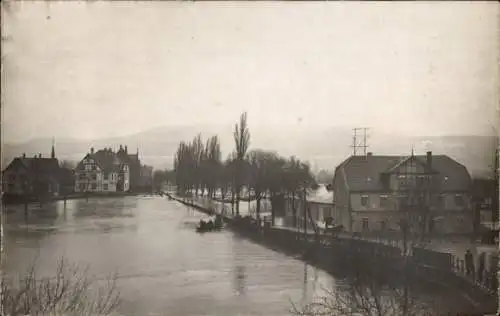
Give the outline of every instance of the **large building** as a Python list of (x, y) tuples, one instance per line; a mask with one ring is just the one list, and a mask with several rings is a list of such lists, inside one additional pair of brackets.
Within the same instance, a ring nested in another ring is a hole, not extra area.
[(80, 161), (75, 169), (75, 192), (128, 192), (130, 189), (130, 175), (128, 162), (124, 159), (120, 159), (118, 155), (109, 148), (102, 149), (96, 152), (91, 148), (90, 152)]
[(127, 164), (129, 168), (130, 174), (130, 190), (134, 192), (140, 191), (139, 190), (141, 179), (141, 161), (140, 163), (138, 148), (136, 154), (129, 154), (127, 146), (120, 145), (119, 149), (116, 154), (121, 161)]
[(33, 157), (28, 157), (24, 154), (20, 157), (15, 158), (6, 168), (3, 172), (3, 191), (6, 195), (19, 196), (33, 195), (40, 196), (50, 196), (59, 194), (59, 183), (60, 171), (58, 159), (55, 156), (54, 147), (52, 147), (52, 153), (50, 158), (45, 158), (40, 154)]
[(423, 156), (410, 155), (406, 157), (394, 156), (380, 156), (369, 153), (365, 156), (351, 156), (343, 162), (336, 168), (333, 182), (334, 200), (334, 219), (337, 224), (343, 225), (346, 231), (353, 232), (371, 232), (400, 231), (402, 220), (416, 229), (432, 234), (471, 233), (473, 229), (473, 219), (471, 207), (470, 190), (471, 178), (466, 168), (456, 161), (445, 155), (433, 155), (429, 152)]

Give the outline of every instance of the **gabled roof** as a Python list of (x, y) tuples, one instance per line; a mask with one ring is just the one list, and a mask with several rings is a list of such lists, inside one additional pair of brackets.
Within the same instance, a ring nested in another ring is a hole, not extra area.
[[(344, 172), (349, 190), (354, 191), (381, 191), (384, 189), (381, 181), (381, 174), (388, 172), (393, 168), (408, 158), (407, 156), (384, 156), (373, 155), (369, 156), (352, 156), (348, 158), (338, 166)], [(442, 190), (447, 191), (455, 191), (468, 190), (470, 183), (470, 175), (465, 167), (451, 158), (445, 155), (432, 155), (432, 170), (438, 172), (438, 181), (440, 181)], [(413, 156), (424, 164), (426, 161), (426, 156)]]
[(42, 173), (49, 174), (51, 173), (55, 175), (59, 172), (59, 161), (55, 158), (32, 158), (18, 157), (13, 159), (13, 160), (8, 166), (5, 170), (8, 170), (16, 166), (24, 168), (30, 173)]
[(119, 171), (121, 163), (122, 163), (118, 157), (114, 152), (107, 150), (100, 150), (96, 152), (91, 156), (96, 160), (96, 161), (105, 173), (106, 172), (115, 172)]
[(129, 163), (123, 159), (120, 159), (117, 154), (110, 150), (105, 149), (99, 150), (93, 154), (87, 154), (79, 163), (75, 169), (83, 169), (83, 160), (89, 157), (93, 158), (99, 166), (104, 172), (118, 172), (120, 169), (122, 164)]
[(396, 172), (406, 164), (414, 160), (416, 164), (422, 166), (426, 173), (439, 173), (434, 169), (429, 167), (428, 164), (421, 159), (416, 156), (412, 155), (413, 156), (408, 156), (405, 158), (401, 159), (399, 163), (398, 163), (384, 172), (388, 173), (392, 173)]

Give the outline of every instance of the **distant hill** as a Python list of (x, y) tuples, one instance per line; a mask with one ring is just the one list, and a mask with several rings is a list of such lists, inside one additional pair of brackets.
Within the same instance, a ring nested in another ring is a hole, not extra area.
[[(205, 138), (217, 134), (220, 138), (224, 158), (234, 148), (232, 130), (234, 126), (181, 126), (171, 127), (165, 126), (126, 136), (94, 140), (68, 139), (56, 139), (56, 153), (59, 159), (78, 161), (93, 147), (97, 149), (104, 147), (118, 148), (120, 144), (127, 145), (129, 152), (136, 152), (138, 146), (142, 161), (157, 168), (172, 168), (173, 157), (180, 141), (189, 141), (199, 132)], [(297, 125), (288, 127), (261, 126), (257, 128), (250, 126), (251, 138), (251, 148), (259, 148), (273, 150), (284, 156), (296, 156), (311, 163), (318, 168), (332, 170), (352, 153), (352, 129), (340, 127), (309, 127)], [(430, 151), (436, 154), (447, 154), (466, 166), (471, 174), (484, 176), (493, 172), (494, 154), (496, 138), (487, 136), (466, 135), (460, 136), (417, 136), (391, 135), (371, 133), (368, 142), (368, 151), (374, 154), (395, 154), (399, 155), (410, 154), (413, 145), (415, 152), (421, 154)], [(18, 144), (4, 143), (2, 156), (3, 168), (15, 157), (25, 153), (28, 157), (41, 152), (44, 156), (49, 156), (52, 139), (36, 139)]]

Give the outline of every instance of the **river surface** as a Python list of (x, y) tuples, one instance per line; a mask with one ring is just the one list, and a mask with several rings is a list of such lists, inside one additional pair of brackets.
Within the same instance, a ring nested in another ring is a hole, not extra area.
[(37, 205), (30, 205), (27, 225), (23, 213), (23, 206), (7, 206), (11, 211), (4, 220), (5, 246), (7, 255), (4, 261), (5, 273), (12, 275), (21, 272), (36, 260), (37, 269), (42, 274), (53, 274), (58, 259), (63, 257), (74, 263), (89, 265), (90, 273), (102, 278), (111, 273), (118, 273), (117, 284), (122, 300), (118, 313), (125, 315), (289, 315), (292, 301), (299, 304), (328, 289), (343, 284), (323, 271), (242, 238), (229, 231), (205, 234), (197, 234), (194, 229), (196, 224), (204, 215), (179, 203), (159, 197), (125, 197), (67, 201), (66, 205), (61, 201), (45, 205), (41, 208)]

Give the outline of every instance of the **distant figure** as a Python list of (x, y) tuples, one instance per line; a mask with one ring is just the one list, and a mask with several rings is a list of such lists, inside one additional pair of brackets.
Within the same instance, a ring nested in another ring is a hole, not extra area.
[(485, 253), (483, 252), (481, 252), (480, 256), (479, 254), (478, 272), (478, 280), (479, 282), (483, 282), (483, 278), (485, 265)]
[(474, 276), (474, 267), (473, 258), (472, 254), (469, 249), (466, 252), (465, 256), (466, 274), (467, 276), (471, 276), (471, 273), (473, 278)]

